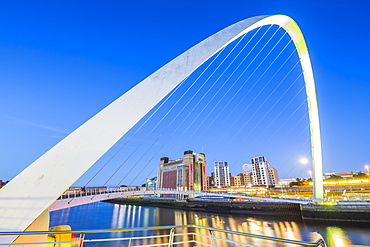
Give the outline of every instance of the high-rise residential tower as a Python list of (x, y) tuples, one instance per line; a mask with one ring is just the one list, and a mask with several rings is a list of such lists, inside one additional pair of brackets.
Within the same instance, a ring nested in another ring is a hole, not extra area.
[(251, 164), (253, 180), (253, 184), (258, 185), (274, 186), (278, 185), (279, 177), (278, 179), (278, 174), (276, 169), (271, 167), (269, 161), (266, 157), (262, 156), (259, 156), (251, 158)]
[(253, 184), (258, 185), (270, 185), (270, 179), (268, 169), (270, 166), (268, 159), (263, 156), (257, 156), (259, 157), (255, 157), (251, 158), (251, 163), (253, 179)]
[(219, 187), (222, 186), (230, 186), (230, 180), (229, 165), (227, 161), (215, 161), (214, 166), (214, 174), (215, 186)]

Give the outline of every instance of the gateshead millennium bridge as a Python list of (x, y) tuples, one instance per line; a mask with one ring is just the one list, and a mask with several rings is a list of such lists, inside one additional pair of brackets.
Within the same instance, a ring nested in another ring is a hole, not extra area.
[[(234, 24), (220, 31), (199, 43), (174, 59), (138, 84), (74, 131), (24, 170), (0, 191), (0, 197), (2, 204), (0, 215), (1, 232), (35, 230), (36, 225), (38, 230), (48, 230), (48, 208), (83, 174), (126, 133), (144, 116), (182, 81), (215, 54), (245, 34), (260, 27), (267, 25), (278, 25), (288, 33), (294, 43), (299, 57), (305, 85), (310, 125), (314, 189), (314, 200), (319, 201), (323, 199), (322, 166), (320, 131), (318, 109), (314, 79), (307, 47), (301, 31), (297, 24), (290, 17), (283, 15), (274, 15), (270, 16), (259, 16), (247, 19)], [(1, 237), (7, 241), (13, 241), (16, 237)]]

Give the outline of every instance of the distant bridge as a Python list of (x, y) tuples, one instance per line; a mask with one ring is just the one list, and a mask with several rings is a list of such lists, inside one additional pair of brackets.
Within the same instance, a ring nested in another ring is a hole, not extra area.
[(313, 201), (307, 200), (286, 198), (272, 197), (266, 197), (242, 194), (238, 193), (230, 193), (206, 191), (194, 191), (188, 190), (184, 191), (164, 188), (158, 189), (151, 189), (133, 188), (117, 187), (119, 188), (95, 188), (80, 190), (69, 190), (64, 193), (57, 201), (48, 208), (49, 212), (71, 207), (117, 198), (124, 197), (134, 196), (167, 194), (176, 195), (186, 195), (203, 196), (226, 197), (231, 197), (252, 200), (264, 201), (269, 202), (282, 202), (300, 204), (308, 204)]

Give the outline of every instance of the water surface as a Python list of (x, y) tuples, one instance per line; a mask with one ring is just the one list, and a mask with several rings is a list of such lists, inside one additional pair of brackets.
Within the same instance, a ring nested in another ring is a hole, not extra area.
[[(56, 211), (51, 213), (51, 226), (67, 224), (76, 230), (99, 229), (131, 228), (153, 226), (185, 225), (192, 224), (249, 233), (296, 240), (309, 241), (314, 242), (318, 237), (318, 233), (322, 234), (329, 247), (370, 246), (370, 224), (358, 223), (318, 222), (306, 221), (296, 218), (291, 218), (271, 217), (251, 215), (234, 215), (202, 212), (165, 208), (142, 206), (122, 205), (99, 202)], [(234, 238), (233, 240), (259, 246), (283, 246), (269, 241), (264, 241), (257, 239)], [(100, 234), (99, 237), (114, 237), (137, 236), (133, 233), (111, 233), (107, 234)], [(120, 242), (106, 242), (102, 244), (95, 245), (89, 244), (89, 246), (128, 246), (128, 242), (124, 243)], [(199, 233), (205, 233), (204, 230), (198, 230)], [(228, 237), (225, 235), (219, 234), (219, 237)], [(230, 246), (219, 243), (218, 246)], [(148, 240), (143, 244), (153, 243)], [(149, 236), (152, 232), (146, 232)], [(157, 233), (166, 233), (164, 232), (154, 232)]]

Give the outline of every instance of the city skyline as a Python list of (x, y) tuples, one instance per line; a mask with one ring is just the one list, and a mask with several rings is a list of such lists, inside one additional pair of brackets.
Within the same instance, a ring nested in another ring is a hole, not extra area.
[[(1, 81), (0, 100), (3, 110), (0, 117), (1, 139), (1, 164), (10, 168), (1, 172), (0, 179), (9, 180), (85, 121), (136, 84), (176, 56), (203, 39), (225, 27), (242, 19), (264, 14), (287, 14), (297, 21), (306, 39), (311, 56), (316, 82), (322, 133), (324, 172), (362, 170), (365, 164), (370, 164), (368, 148), (370, 146), (367, 109), (370, 99), (367, 95), (370, 91), (367, 55), (369, 51), (367, 44), (369, 34), (365, 32), (368, 21), (363, 13), (369, 7), (367, 3), (360, 1), (349, 4), (344, 1), (311, 2), (292, 5), (290, 1), (279, 2), (279, 6), (272, 1), (262, 4), (234, 1), (239, 7), (227, 6), (221, 11), (215, 6), (209, 6), (204, 2), (190, 2), (171, 5), (164, 3), (144, 3), (123, 3), (111, 6), (107, 3), (74, 3), (72, 9), (68, 2), (47, 5), (23, 3), (3, 3), (0, 29), (4, 35), (1, 42)], [(297, 172), (287, 177), (302, 177)], [(204, 13), (210, 7), (210, 13)], [(192, 12), (192, 18), (187, 16)]]

